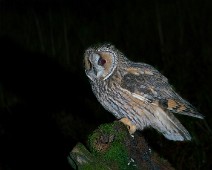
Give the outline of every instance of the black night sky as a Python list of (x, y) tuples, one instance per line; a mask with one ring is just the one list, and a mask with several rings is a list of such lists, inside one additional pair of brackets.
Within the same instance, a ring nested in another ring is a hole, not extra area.
[(87, 1), (75, 0), (0, 0), (0, 169), (4, 170), (25, 169), (72, 169), (67, 161), (68, 154), (78, 141), (85, 144), (88, 135), (101, 124), (111, 122), (116, 119), (100, 105), (93, 94), (88, 80), (85, 75), (82, 61), (84, 50), (95, 44), (108, 42), (113, 44), (125, 54), (130, 60), (147, 63), (153, 66), (166, 76), (177, 92), (191, 103), (205, 116), (204, 120), (197, 119), (185, 116), (176, 115), (189, 132), (193, 138), (191, 142), (177, 142), (169, 141), (152, 129), (147, 129), (142, 132), (150, 146), (160, 155), (166, 159), (177, 169), (212, 169), (212, 144), (212, 118), (211, 114), (212, 106), (212, 84), (211, 80), (212, 70), (212, 17), (211, 10), (212, 4), (211, 0), (148, 0), (131, 0), (101, 1), (93, 0)]

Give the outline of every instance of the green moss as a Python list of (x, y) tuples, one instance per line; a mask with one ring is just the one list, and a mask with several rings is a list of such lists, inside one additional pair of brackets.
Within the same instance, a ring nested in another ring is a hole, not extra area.
[(105, 133), (109, 133), (114, 132), (114, 123), (109, 123), (111, 124), (103, 124), (99, 126), (99, 130)]
[(92, 135), (89, 135), (88, 140), (89, 150), (90, 148), (91, 153), (96, 153), (96, 150), (94, 146), (95, 143), (98, 138), (99, 135), (98, 132), (94, 131)]
[[(99, 127), (93, 134), (89, 136), (89, 142), (91, 153), (100, 159), (108, 165), (113, 165), (113, 167), (117, 167), (117, 169), (137, 169), (132, 164), (128, 165), (130, 158), (128, 155), (128, 152), (126, 146), (126, 140), (129, 136), (128, 130), (126, 128), (122, 123), (118, 121), (110, 124), (104, 124), (100, 126)], [(108, 147), (107, 149), (102, 151), (97, 148), (97, 146), (98, 140), (104, 135), (109, 138), (110, 136), (114, 137), (112, 141), (108, 143)]]
[(121, 141), (125, 139), (127, 137), (128, 133), (127, 129), (126, 128), (121, 122), (118, 121), (113, 123), (108, 124), (104, 124), (99, 127), (99, 131), (103, 132), (105, 134), (114, 134), (116, 136), (116, 140), (121, 140)]
[(106, 167), (106, 165), (100, 163), (94, 162), (93, 163), (85, 164), (80, 167), (79, 166), (79, 170), (107, 170), (110, 168)]
[[(103, 134), (108, 136), (114, 136), (115, 139), (113, 140), (117, 141), (121, 141), (123, 142), (125, 138), (129, 135), (127, 129), (125, 131), (124, 127), (125, 128), (123, 124), (122, 123), (117, 121), (117, 122), (112, 123), (108, 124), (104, 124), (100, 125), (98, 129), (94, 131), (90, 136), (89, 134), (88, 141), (89, 147), (92, 153), (98, 153), (98, 149), (97, 151), (95, 147), (96, 142), (100, 137)], [(123, 129), (119, 129), (123, 127)]]
[(130, 159), (128, 156), (128, 154), (124, 145), (122, 144), (124, 143), (114, 142), (110, 148), (103, 156), (106, 161), (111, 162), (116, 162), (117, 165), (119, 169), (127, 169), (130, 167), (127, 165)]

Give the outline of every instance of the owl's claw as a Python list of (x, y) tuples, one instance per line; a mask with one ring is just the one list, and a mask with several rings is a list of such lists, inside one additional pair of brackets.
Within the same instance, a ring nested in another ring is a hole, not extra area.
[(128, 130), (131, 135), (135, 133), (136, 129), (136, 126), (132, 124), (132, 122), (127, 118), (123, 118), (119, 120), (121, 122), (125, 125), (127, 126)]

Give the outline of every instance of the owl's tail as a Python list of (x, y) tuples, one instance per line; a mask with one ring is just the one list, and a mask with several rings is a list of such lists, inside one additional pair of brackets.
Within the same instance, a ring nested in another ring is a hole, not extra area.
[(149, 117), (151, 122), (151, 126), (163, 134), (167, 139), (177, 141), (191, 140), (191, 137), (189, 133), (179, 121), (173, 114), (167, 111), (166, 112), (159, 107), (155, 106), (151, 106), (151, 113), (148, 113), (152, 115)]

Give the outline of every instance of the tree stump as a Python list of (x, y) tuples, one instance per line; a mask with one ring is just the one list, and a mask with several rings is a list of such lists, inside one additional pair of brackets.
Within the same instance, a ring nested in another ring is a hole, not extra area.
[(72, 168), (80, 170), (86, 170), (90, 169), (95, 170), (101, 169), (102, 170), (106, 170), (110, 169), (115, 170), (147, 170), (145, 169), (154, 170), (173, 170), (169, 162), (158, 156), (148, 145), (144, 138), (136, 133), (132, 136), (129, 133), (125, 125), (118, 121), (114, 121), (113, 123), (100, 125), (98, 129), (97, 129), (88, 137), (88, 141), (87, 148), (83, 145), (79, 143), (75, 146), (68, 157), (68, 160)]

